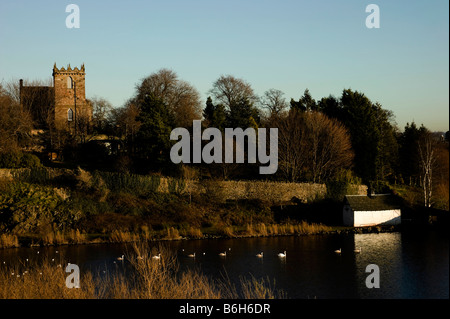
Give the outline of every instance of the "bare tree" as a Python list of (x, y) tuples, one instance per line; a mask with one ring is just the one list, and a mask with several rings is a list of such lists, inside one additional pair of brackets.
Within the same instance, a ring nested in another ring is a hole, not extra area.
[(302, 126), (302, 115), (296, 111), (291, 111), (287, 116), (279, 118), (274, 124), (279, 128), (279, 169), (283, 174), (286, 179), (292, 182), (296, 181), (300, 176), (302, 168), (305, 166), (306, 156), (302, 153), (305, 148), (305, 135)]
[(90, 115), (88, 111), (83, 109), (79, 111), (78, 112), (77, 119), (76, 126), (77, 124), (77, 129), (76, 131), (78, 136), (77, 137), (81, 143), (85, 143), (87, 137), (89, 133), (90, 135), (91, 124), (91, 120)]
[(229, 109), (238, 104), (243, 100), (247, 100), (251, 103), (255, 102), (257, 98), (254, 92), (249, 83), (242, 79), (237, 78), (233, 76), (229, 75), (225, 76), (223, 75), (213, 83), (213, 88), (209, 91), (217, 101), (216, 105), (220, 103)]
[(422, 173), (422, 186), (424, 194), (424, 207), (431, 207), (432, 203), (433, 179), (433, 170), (436, 160), (435, 151), (436, 143), (435, 139), (429, 131), (423, 133), (419, 141), (418, 142), (418, 146), (420, 165)]
[(449, 164), (449, 142), (444, 140), (437, 143), (437, 146), (435, 151), (436, 159), (436, 166), (433, 170), (433, 182), (434, 186), (433, 191), (433, 196), (434, 206), (445, 210), (449, 210), (449, 183), (450, 185), (449, 172), (450, 169)]
[(338, 169), (350, 167), (353, 157), (353, 152), (351, 146), (350, 136), (347, 130), (341, 123), (336, 120), (328, 118), (325, 114), (318, 112), (308, 112), (304, 114), (304, 122), (306, 137), (306, 147), (305, 152), (308, 156), (308, 166), (312, 175), (312, 182), (322, 182), (333, 175)]
[(29, 111), (25, 109), (10, 95), (8, 91), (4, 89), (0, 82), (0, 153), (16, 152), (17, 151), (24, 147), (31, 146), (33, 142), (30, 132), (33, 128), (33, 123), (31, 115)]
[(351, 146), (350, 136), (344, 126), (336, 120), (328, 118), (327, 116), (319, 112), (300, 112), (292, 109), (287, 116), (282, 117), (277, 121), (279, 130), (279, 168), (286, 178), (291, 181), (295, 181), (302, 177), (315, 182), (321, 182), (331, 177), (341, 168), (347, 168), (351, 166), (353, 158), (353, 152)]
[(267, 91), (266, 91), (260, 100), (260, 103), (262, 107), (268, 110), (269, 114), (269, 116), (275, 116), (280, 115), (283, 111), (287, 109), (288, 105), (285, 98), (284, 97), (284, 93), (280, 90), (275, 89), (271, 89)]
[(112, 112), (113, 108), (112, 104), (104, 98), (96, 97), (89, 100), (93, 107), (93, 125), (95, 129), (101, 132), (105, 130), (111, 119)]
[(125, 139), (127, 143), (128, 152), (133, 153), (135, 150), (135, 141), (136, 135), (140, 127), (141, 123), (138, 121), (139, 109), (136, 104), (132, 101), (128, 101), (124, 107), (112, 110), (112, 122), (116, 129), (116, 134), (120, 137)]

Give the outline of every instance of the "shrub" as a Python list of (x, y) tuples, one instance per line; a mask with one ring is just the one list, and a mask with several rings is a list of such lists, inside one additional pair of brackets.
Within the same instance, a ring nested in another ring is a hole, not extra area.
[(326, 197), (333, 200), (338, 201), (342, 201), (347, 194), (348, 194), (350, 190), (350, 186), (353, 184), (360, 184), (362, 180), (352, 175), (351, 171), (346, 170), (342, 170), (337, 173), (334, 177), (326, 182), (327, 193)]
[(32, 154), (27, 153), (23, 153), (20, 164), (21, 164), (21, 167), (35, 168), (39, 167), (43, 166), (42, 165), (38, 157)]
[(34, 168), (41, 167), (42, 165), (38, 157), (32, 154), (20, 152), (16, 152), (14, 153), (0, 153), (0, 168)]
[(160, 184), (160, 177), (156, 175), (148, 175), (128, 174), (108, 172), (96, 172), (93, 174), (101, 177), (105, 183), (107, 188), (114, 192), (126, 192), (134, 194), (138, 196), (143, 195), (147, 195), (150, 193), (157, 191)]
[(168, 189), (169, 193), (178, 194), (182, 194), (186, 188), (186, 182), (184, 179), (172, 178), (168, 178)]
[(38, 227), (54, 224), (68, 226), (79, 219), (80, 215), (76, 212), (68, 210), (63, 201), (53, 188), (46, 186), (27, 184), (29, 183), (13, 183), (6, 187), (0, 198), (0, 228), (5, 228), (17, 233), (27, 233), (36, 231)]
[(76, 176), (77, 184), (77, 188), (86, 193), (92, 195), (96, 198), (101, 202), (105, 201), (105, 200), (109, 193), (109, 190), (104, 181), (99, 174), (92, 174), (78, 167)]
[(374, 181), (376, 182), (371, 182), (369, 186), (369, 189), (376, 194), (378, 194), (391, 193), (391, 189), (388, 182), (382, 181)]

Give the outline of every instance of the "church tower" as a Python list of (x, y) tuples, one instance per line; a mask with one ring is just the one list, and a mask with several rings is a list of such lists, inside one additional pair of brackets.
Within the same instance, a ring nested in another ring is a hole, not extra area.
[(57, 129), (64, 129), (75, 130), (82, 125), (86, 125), (92, 120), (92, 107), (86, 99), (85, 94), (85, 68), (83, 64), (79, 70), (76, 66), (73, 70), (70, 65), (70, 63), (66, 69), (62, 67), (58, 69), (55, 62), (53, 69), (54, 103), (54, 108), (55, 124)]

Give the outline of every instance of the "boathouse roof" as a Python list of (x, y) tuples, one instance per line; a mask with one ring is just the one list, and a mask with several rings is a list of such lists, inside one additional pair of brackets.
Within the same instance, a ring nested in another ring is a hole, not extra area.
[(373, 195), (345, 195), (345, 204), (350, 205), (353, 211), (376, 211), (389, 210), (400, 209), (401, 205), (399, 200), (396, 196), (389, 194), (377, 194)]

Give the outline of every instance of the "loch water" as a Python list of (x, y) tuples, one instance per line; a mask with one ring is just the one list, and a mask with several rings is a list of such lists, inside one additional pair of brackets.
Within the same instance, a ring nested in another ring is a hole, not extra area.
[[(162, 242), (150, 242), (150, 246), (163, 245), (175, 253), (181, 269), (194, 269), (214, 279), (221, 280), (225, 278), (238, 286), (242, 278), (262, 278), (270, 280), (272, 288), (283, 290), (287, 298), (302, 299), (338, 299), (343, 298), (372, 299), (449, 299), (449, 238), (447, 233), (432, 231), (421, 232), (403, 231), (402, 232), (357, 234), (336, 234), (301, 236), (286, 236), (228, 239), (183, 240)], [(116, 258), (133, 250), (129, 244), (90, 244), (43, 247), (29, 247), (0, 250), (0, 261), (8, 263), (38, 256), (64, 256), (65, 262), (77, 264), (81, 271), (91, 271), (99, 274), (117, 271), (127, 271), (127, 261), (117, 262)], [(376, 275), (368, 265), (376, 265), (378, 270), (379, 288), (369, 288), (367, 284), (368, 277)], [(278, 253), (286, 251), (286, 257), (279, 257)], [(218, 254), (227, 251), (226, 258)], [(263, 258), (255, 256), (263, 251)], [(195, 258), (187, 257), (195, 252)]]

